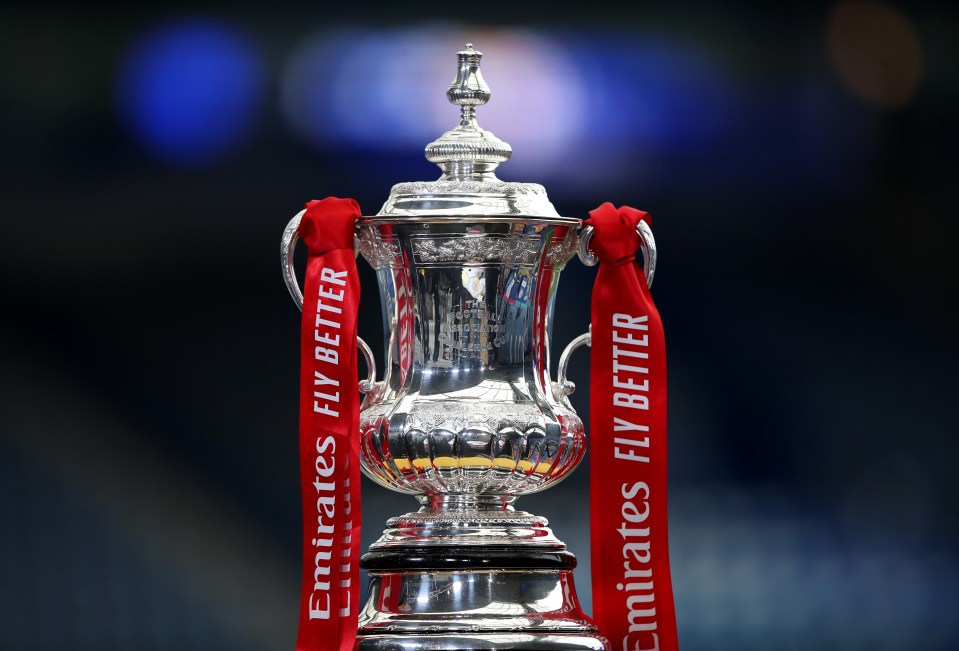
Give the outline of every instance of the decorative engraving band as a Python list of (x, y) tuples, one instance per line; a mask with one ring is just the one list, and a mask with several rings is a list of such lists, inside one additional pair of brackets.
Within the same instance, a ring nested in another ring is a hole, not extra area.
[(440, 181), (427, 181), (398, 183), (394, 185), (391, 192), (391, 196), (434, 194), (442, 195), (475, 194), (519, 195), (533, 195), (546, 197), (546, 190), (542, 185), (533, 183), (522, 183), (502, 181), (442, 180)]
[(563, 239), (553, 241), (548, 247), (546, 253), (546, 262), (556, 268), (562, 268), (576, 253), (579, 243), (579, 238), (574, 232), (570, 231)]
[(524, 265), (533, 266), (539, 254), (541, 243), (541, 237), (516, 235), (507, 237), (488, 234), (473, 236), (469, 235), (442, 237), (411, 237), (411, 246), (416, 264), (459, 262), (495, 262), (513, 266)]
[(521, 511), (509, 511), (489, 512), (476, 510), (467, 512), (457, 511), (448, 511), (436, 513), (426, 512), (415, 512), (391, 518), (386, 522), (388, 527), (416, 526), (440, 523), (476, 523), (488, 525), (498, 524), (509, 525), (523, 525), (533, 527), (547, 527), (549, 522), (546, 518)]
[(358, 249), (362, 256), (375, 268), (380, 269), (386, 267), (397, 269), (405, 268), (400, 245), (395, 237), (379, 235), (375, 229), (363, 228), (358, 238)]

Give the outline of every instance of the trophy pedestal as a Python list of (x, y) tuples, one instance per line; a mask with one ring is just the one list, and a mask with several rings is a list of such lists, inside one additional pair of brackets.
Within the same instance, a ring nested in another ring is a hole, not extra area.
[(361, 560), (371, 579), (370, 596), (360, 615), (357, 651), (498, 651), (502, 649), (587, 651), (607, 651), (610, 647), (580, 609), (571, 575), (577, 560), (552, 533), (543, 518), (512, 509), (510, 498), (494, 497), (476, 500), (476, 496), (459, 500), (446, 496), (425, 502), (420, 511), (391, 519), (383, 536)]

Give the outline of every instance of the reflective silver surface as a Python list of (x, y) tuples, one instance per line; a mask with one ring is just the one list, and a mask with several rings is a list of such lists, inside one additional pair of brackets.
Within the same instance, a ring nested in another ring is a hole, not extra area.
[(535, 634), (525, 633), (500, 633), (490, 634), (472, 633), (470, 634), (442, 634), (415, 636), (371, 635), (359, 638), (356, 645), (356, 651), (506, 651), (510, 650), (527, 651), (604, 651), (612, 648), (604, 638), (593, 635), (542, 633)]
[(385, 319), (387, 360), (384, 378), (364, 400), (360, 417), (363, 468), (367, 475), (384, 486), (406, 493), (435, 495), (496, 494), (507, 498), (541, 490), (569, 475), (586, 450), (582, 423), (572, 408), (553, 399), (547, 352), (555, 292), (560, 271), (574, 251), (576, 234), (571, 227), (526, 220), (503, 223), (391, 223), (381, 217), (362, 226), (360, 251), (377, 270)]
[(360, 616), (365, 634), (384, 632), (476, 632), (482, 629), (510, 632), (596, 632), (582, 612), (571, 587), (572, 571), (504, 570), (468, 572), (371, 573), (371, 592), (366, 607)]
[[(362, 561), (371, 579), (370, 597), (360, 614), (357, 647), (361, 651), (539, 650), (608, 651), (610, 647), (580, 609), (571, 577), (576, 561), (542, 518), (513, 508), (520, 495), (543, 490), (567, 477), (583, 459), (586, 443), (582, 422), (566, 398), (574, 389), (564, 373), (572, 351), (589, 341), (589, 334), (575, 339), (562, 355), (558, 382), (550, 378), (550, 337), (560, 272), (577, 251), (587, 261), (591, 254), (580, 236), (581, 220), (558, 215), (541, 185), (499, 181), (494, 170), (512, 155), (509, 145), (477, 125), (476, 108), (490, 100), (490, 91), (479, 69), (481, 54), (469, 45), (457, 55), (458, 69), (446, 96), (461, 109), (459, 124), (426, 147), (426, 156), (443, 170), (439, 180), (396, 184), (378, 214), (360, 219), (356, 248), (377, 272), (385, 332), (384, 377), (366, 380), (360, 414), (360, 459), (363, 472), (380, 485), (416, 496), (420, 510), (389, 519), (386, 530)], [(282, 243), (284, 276), (295, 300), (302, 300), (291, 266), (297, 226), (291, 221)], [(648, 278), (656, 267), (653, 237), (642, 233)]]
[[(537, 184), (507, 182), (496, 180), (481, 181), (469, 178), (456, 177), (448, 180), (445, 176), (438, 181), (395, 184), (379, 215), (389, 216), (397, 221), (428, 218), (438, 222), (450, 222), (471, 223), (477, 220), (486, 223), (508, 220), (513, 217), (537, 217), (545, 222), (579, 226), (580, 219), (560, 217), (548, 199), (545, 189)], [(376, 222), (378, 217), (371, 217), (370, 221)]]

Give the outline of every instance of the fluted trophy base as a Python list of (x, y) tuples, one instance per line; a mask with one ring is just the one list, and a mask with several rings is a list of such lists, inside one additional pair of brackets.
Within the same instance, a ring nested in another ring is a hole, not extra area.
[(417, 636), (399, 635), (373, 635), (359, 637), (355, 647), (356, 651), (504, 651), (508, 650), (531, 651), (607, 651), (611, 648), (604, 639), (595, 635), (556, 634), (551, 633), (535, 634), (500, 633), (482, 634), (441, 634)]
[(460, 495), (422, 497), (420, 511), (391, 519), (382, 537), (361, 560), (370, 577), (370, 594), (359, 620), (357, 651), (489, 651), (505, 649), (587, 651), (609, 651), (609, 645), (579, 607), (572, 576), (577, 560), (551, 532), (544, 518), (513, 509), (511, 496)]

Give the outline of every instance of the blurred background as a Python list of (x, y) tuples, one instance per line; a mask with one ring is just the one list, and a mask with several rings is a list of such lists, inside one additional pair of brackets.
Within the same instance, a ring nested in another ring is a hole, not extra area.
[[(332, 195), (356, 198), (367, 213), (376, 213), (395, 182), (437, 178), (421, 149), (458, 120), (444, 94), (464, 42), (476, 44), (493, 95), (478, 121), (514, 147), (514, 157), (497, 172), (506, 180), (543, 183), (561, 214), (580, 217), (605, 200), (650, 211), (661, 257), (653, 291), (666, 325), (670, 380), (670, 544), (682, 649), (959, 649), (959, 501), (957, 424), (959, 136), (959, 7), (948, 3), (865, 0), (770, 3), (481, 3), (165, 3), (148, 1), (122, 5), (40, 2), (0, 8), (0, 190), (2, 194), (0, 372), (0, 647), (13, 650), (292, 649), (296, 633), (300, 533), (297, 458), (298, 314), (281, 281), (278, 244), (284, 225), (306, 200)], [(591, 609), (586, 463), (566, 483), (518, 504), (546, 517), (579, 558), (578, 594)], [(553, 356), (588, 326), (589, 291), (596, 271), (573, 260), (560, 286)], [(378, 536), (387, 517), (414, 509), (415, 502), (364, 481), (364, 548)], [(374, 274), (364, 262), (361, 332), (382, 359), (382, 336)], [(574, 406), (588, 416), (588, 352), (573, 358)]]

